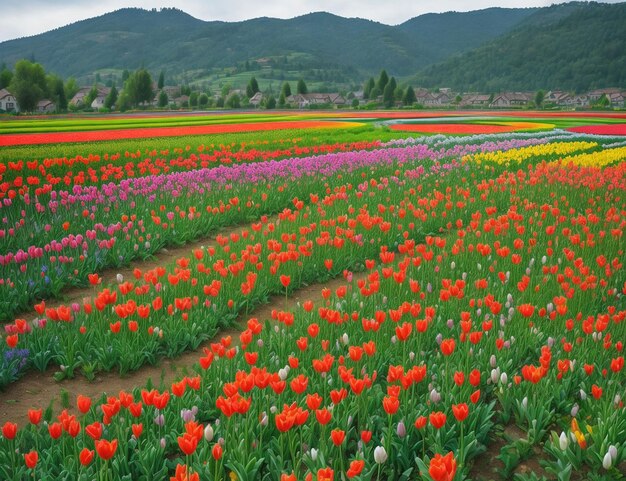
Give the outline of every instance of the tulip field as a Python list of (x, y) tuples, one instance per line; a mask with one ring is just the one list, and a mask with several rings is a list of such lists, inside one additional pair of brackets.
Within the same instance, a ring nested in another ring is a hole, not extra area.
[[(0, 316), (5, 328), (0, 348), (2, 401), (34, 374), (45, 373), (49, 381), (79, 387), (78, 396), (42, 405), (28, 405), (17, 398), (0, 424), (0, 480), (110, 481), (393, 480), (455, 481), (626, 480), (626, 372), (623, 361), (626, 338), (626, 133), (624, 116), (504, 112), (498, 116), (347, 112), (341, 113), (216, 116), (205, 122), (204, 117), (26, 120), (0, 123)], [(194, 349), (198, 356), (172, 383), (154, 380), (93, 396), (79, 390), (105, 373), (139, 376), (143, 370)], [(163, 252), (193, 243), (184, 255), (159, 263)], [(105, 283), (103, 273), (125, 268), (127, 273)], [(320, 295), (294, 300), (307, 285)], [(80, 292), (80, 301), (66, 299), (71, 288)], [(257, 315), (270, 302), (268, 315)]]

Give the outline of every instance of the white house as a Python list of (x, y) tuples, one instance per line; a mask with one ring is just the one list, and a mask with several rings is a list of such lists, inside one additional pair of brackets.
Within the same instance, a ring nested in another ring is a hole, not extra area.
[(98, 110), (102, 108), (104, 108), (107, 95), (99, 95), (92, 101), (91, 106), (92, 109)]
[(5, 89), (0, 89), (0, 110), (8, 112), (20, 112), (19, 106), (17, 102), (15, 97), (9, 91)]

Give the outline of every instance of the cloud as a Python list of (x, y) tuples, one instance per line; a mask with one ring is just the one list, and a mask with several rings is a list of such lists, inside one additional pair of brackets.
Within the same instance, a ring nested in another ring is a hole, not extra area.
[[(401, 23), (415, 16), (430, 12), (459, 11), (475, 10), (494, 6), (505, 7), (533, 7), (550, 5), (554, 1), (534, 0), (474, 0), (471, 4), (465, 0), (409, 0), (290, 0), (208, 0), (186, 0), (182, 1), (140, 0), (103, 0), (96, 2), (89, 0), (3, 0), (2, 16), (0, 14), (0, 41), (21, 37), (34, 35), (78, 21), (100, 15), (125, 7), (158, 8), (174, 6), (199, 19), (208, 20), (238, 21), (263, 16), (281, 18), (289, 18), (317, 11), (326, 11), (346, 17), (361, 17), (392, 25)], [(617, 3), (622, 0), (610, 0), (606, 3)]]

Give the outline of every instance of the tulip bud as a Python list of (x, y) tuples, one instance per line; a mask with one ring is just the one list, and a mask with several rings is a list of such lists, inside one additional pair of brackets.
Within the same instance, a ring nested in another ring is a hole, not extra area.
[(507, 384), (508, 378), (508, 377), (506, 373), (507, 372), (503, 372), (500, 376), (500, 383), (503, 384)]
[(388, 456), (384, 447), (382, 446), (377, 446), (374, 451), (374, 459), (377, 464), (382, 464), (386, 461)]
[(344, 333), (342, 337), (342, 341), (344, 345), (348, 345), (349, 343), (349, 337), (347, 333)]
[(495, 368), (497, 364), (497, 360), (495, 355), (492, 354), (490, 357), (490, 366), (493, 368)]
[(120, 284), (124, 282), (124, 276), (122, 274), (118, 273), (116, 277), (117, 282)]
[(559, 437), (559, 446), (562, 451), (565, 451), (567, 448), (569, 444), (569, 440), (566, 435), (565, 432), (561, 432), (561, 434)]
[(528, 397), (524, 397), (522, 400), (521, 404), (524, 410), (528, 409), (527, 408), (528, 402)]
[(584, 401), (585, 401), (587, 396), (586, 392), (582, 389), (580, 389), (580, 392), (579, 392), (581, 400)]
[(406, 436), (406, 428), (404, 423), (402, 420), (398, 423), (396, 431), (398, 437), (403, 438)]
[(602, 463), (602, 465), (605, 470), (609, 470), (611, 468), (612, 464), (612, 458), (610, 453), (608, 452), (607, 452), (604, 457)]
[(206, 425), (204, 432), (204, 437), (207, 442), (211, 442), (213, 440), (214, 436), (214, 432), (212, 426), (209, 424)]
[(160, 443), (160, 447), (163, 449), (165, 449), (166, 445), (166, 441), (165, 438), (161, 438)]
[(311, 448), (310, 455), (312, 460), (315, 461), (317, 460), (318, 456), (318, 450), (314, 448)]
[(579, 408), (578, 404), (574, 404), (571, 410), (571, 413), (570, 413), (572, 417), (576, 417), (577, 413), (578, 415)]

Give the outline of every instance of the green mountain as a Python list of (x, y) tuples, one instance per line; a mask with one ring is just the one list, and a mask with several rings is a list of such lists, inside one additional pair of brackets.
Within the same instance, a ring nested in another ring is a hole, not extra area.
[(444, 61), (426, 68), (408, 80), (411, 84), (429, 87), (449, 87), (462, 91), (474, 91), (495, 92), (509, 90), (563, 89), (580, 92), (603, 87), (626, 87), (626, 50), (625, 46), (626, 18), (626, 3), (606, 4), (578, 2), (564, 5), (552, 6), (535, 12), (510, 31), (469, 52), (453, 55)]
[(276, 77), (288, 78), (297, 75), (361, 83), (364, 77), (377, 74), (384, 68), (392, 75), (409, 75), (426, 66), (442, 60), (449, 56), (478, 46), (509, 30), (538, 9), (506, 9), (496, 8), (473, 12), (422, 15), (395, 27), (357, 18), (345, 18), (326, 13), (315, 13), (286, 20), (261, 18), (240, 22), (204, 22), (176, 9), (148, 10), (127, 8), (38, 35), (0, 43), (0, 61), (10, 66), (22, 58), (34, 59), (43, 64), (44, 68), (65, 77), (73, 76), (84, 81), (92, 79), (94, 73), (118, 72), (143, 66), (154, 72), (165, 70), (170, 78), (189, 80), (212, 74), (224, 74), (226, 69), (240, 68), (247, 61), (252, 62), (251, 70), (258, 68), (254, 60), (264, 59), (265, 70), (271, 69)]

